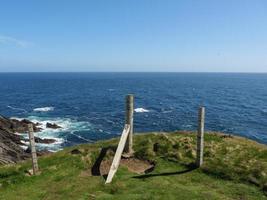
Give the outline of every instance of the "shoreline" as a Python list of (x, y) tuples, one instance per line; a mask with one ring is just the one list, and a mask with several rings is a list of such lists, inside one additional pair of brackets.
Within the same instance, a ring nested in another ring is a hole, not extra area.
[[(39, 136), (35, 136), (35, 141), (37, 144), (37, 148), (39, 155), (43, 155), (49, 153), (53, 153), (64, 150), (64, 149), (69, 147), (59, 148), (55, 150), (49, 148), (50, 145), (60, 145), (64, 141), (59, 141), (53, 137), (40, 137), (38, 133), (44, 129), (45, 125), (37, 121), (31, 121), (27, 119), (18, 119), (12, 118), (0, 117), (0, 136), (3, 135), (3, 131), (5, 131), (5, 137), (7, 141), (3, 140), (3, 144), (7, 144), (12, 143), (12, 145), (16, 147), (16, 151), (18, 155), (9, 157), (9, 161), (15, 162), (29, 158), (29, 144), (27, 132), (25, 128), (27, 124), (32, 123), (34, 126), (34, 131)], [(221, 132), (213, 131), (205, 131), (205, 134), (214, 134), (219, 135), (224, 137), (239, 138), (245, 140), (252, 141), (258, 144), (266, 147), (267, 144), (250, 138), (240, 134), (225, 133)], [(134, 133), (136, 135), (143, 135), (154, 132), (161, 133), (168, 133), (187, 134), (194, 133), (196, 136), (196, 131), (186, 130), (178, 130), (176, 131), (149, 131)], [(104, 139), (93, 141), (89, 141), (88, 139), (86, 143), (80, 143), (83, 144), (94, 143), (112, 140), (112, 139), (116, 139), (121, 136), (119, 135), (109, 139)], [(58, 128), (59, 132), (62, 127), (54, 123), (53, 125), (47, 122), (46, 127), (48, 124), (53, 132), (53, 130), (57, 131)], [(13, 150), (7, 150), (5, 154), (12, 155)]]

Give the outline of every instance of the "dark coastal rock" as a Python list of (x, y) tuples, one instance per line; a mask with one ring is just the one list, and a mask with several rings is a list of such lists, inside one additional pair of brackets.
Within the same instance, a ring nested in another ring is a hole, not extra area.
[(24, 133), (28, 131), (28, 124), (32, 124), (33, 125), (33, 129), (35, 133), (36, 132), (43, 130), (40, 128), (36, 126), (41, 125), (37, 123), (38, 124), (36, 124), (28, 120), (24, 119), (20, 121), (15, 119), (11, 119), (12, 127), (13, 131), (16, 132), (20, 133)]
[(22, 160), (26, 159), (30, 157), (30, 154), (28, 154), (19, 146), (21, 145), (20, 136), (16, 135), (15, 134), (0, 127), (0, 164), (6, 164), (15, 163), (21, 160)]
[(25, 154), (26, 153), (30, 154), (31, 152), (31, 148), (29, 147), (25, 150)]
[(46, 124), (47, 129), (48, 128), (57, 129), (62, 128), (62, 127), (54, 123), (53, 124), (48, 122)]
[(78, 149), (73, 149), (71, 152), (71, 154), (76, 155), (77, 154), (81, 154), (82, 152)]
[[(21, 139), (21, 136), (14, 134), (18, 129), (22, 130), (22, 129), (19, 125), (19, 121), (17, 120), (13, 120), (0, 116), (0, 164), (6, 164), (15, 163), (21, 160), (22, 160), (26, 159), (30, 157), (30, 154), (27, 153), (19, 146), (22, 145)], [(25, 124), (23, 121), (21, 124)]]
[[(25, 119), (23, 120), (11, 119), (1, 116), (0, 117), (0, 164), (5, 164), (16, 163), (16, 162), (30, 158), (30, 152), (24, 150), (20, 145), (24, 145), (21, 141), (25, 140), (19, 135), (15, 133), (24, 133), (28, 131), (28, 124), (33, 124), (34, 131), (36, 132), (42, 130), (36, 126), (38, 126), (39, 125)], [(51, 139), (47, 139), (35, 138), (36, 142), (49, 144), (55, 142), (55, 140)]]
[[(57, 141), (55, 139), (51, 139), (45, 138), (34, 137), (35, 141), (35, 143), (50, 144), (51, 144), (55, 142)], [(21, 140), (23, 140), (25, 142), (29, 142), (29, 139), (22, 138)]]
[(44, 139), (37, 137), (35, 137), (35, 141), (36, 143), (51, 144), (55, 142), (57, 141), (55, 139), (51, 139), (43, 138)]

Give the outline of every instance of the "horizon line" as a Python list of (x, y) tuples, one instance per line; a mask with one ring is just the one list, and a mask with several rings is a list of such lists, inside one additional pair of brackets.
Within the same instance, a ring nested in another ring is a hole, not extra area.
[(267, 72), (250, 72), (252, 71), (244, 72), (229, 72), (231, 71), (225, 72), (221, 72), (203, 71), (205, 72), (199, 71), (194, 72), (186, 71), (19, 71), (15, 72), (11, 71), (3, 72), (0, 71), (0, 73), (216, 73), (223, 74), (221, 73), (232, 74), (266, 74)]

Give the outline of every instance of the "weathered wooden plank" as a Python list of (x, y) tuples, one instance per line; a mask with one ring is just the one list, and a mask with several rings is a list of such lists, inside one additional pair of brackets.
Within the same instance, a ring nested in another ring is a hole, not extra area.
[(198, 117), (198, 126), (197, 143), (197, 153), (196, 164), (199, 168), (203, 163), (203, 159), (204, 143), (204, 133), (205, 117), (205, 109), (204, 107), (200, 107)]
[(34, 135), (33, 126), (32, 124), (28, 124), (28, 132), (30, 145), (31, 151), (32, 160), (33, 174), (36, 175), (39, 169), (38, 166), (37, 155), (35, 145)]
[(125, 120), (125, 124), (129, 124), (130, 126), (130, 132), (129, 132), (125, 147), (124, 152), (130, 156), (133, 152), (133, 123), (134, 105), (134, 96), (131, 94), (130, 94), (126, 96), (126, 107)]
[(119, 166), (120, 161), (121, 159), (122, 153), (124, 149), (127, 138), (129, 134), (131, 128), (129, 124), (125, 124), (120, 140), (114, 157), (112, 164), (110, 168), (106, 182), (107, 183), (111, 183), (112, 180)]

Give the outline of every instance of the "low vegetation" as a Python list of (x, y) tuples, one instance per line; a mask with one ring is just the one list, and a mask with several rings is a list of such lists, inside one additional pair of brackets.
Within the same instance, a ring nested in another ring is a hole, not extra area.
[[(141, 160), (151, 164), (152, 168), (148, 169), (145, 174), (136, 173), (127, 165), (121, 165), (111, 184), (105, 185), (105, 175), (96, 173), (98, 167), (97, 163), (110, 163), (114, 154), (114, 148), (118, 143), (118, 139), (98, 142), (94, 144), (86, 144), (72, 147), (56, 153), (39, 158), (39, 164), (42, 173), (37, 176), (30, 176), (26, 173), (31, 167), (31, 162), (27, 161), (20, 164), (0, 167), (0, 199), (7, 200), (31, 200), (44, 199), (48, 200), (63, 199), (139, 199), (206, 199), (253, 199), (267, 199), (267, 147), (250, 140), (243, 138), (214, 133), (205, 133), (205, 141), (204, 164), (201, 168), (195, 168), (194, 163), (196, 156), (196, 134), (192, 132), (176, 132), (172, 133), (160, 133), (136, 134), (134, 138), (135, 161)], [(103, 152), (104, 147), (109, 150)], [(99, 159), (100, 154), (104, 159)]]

